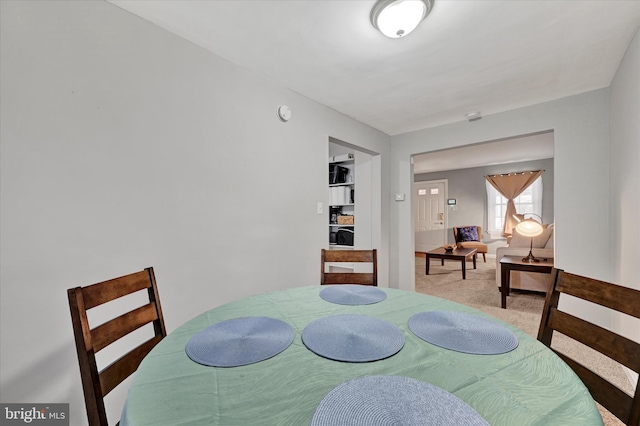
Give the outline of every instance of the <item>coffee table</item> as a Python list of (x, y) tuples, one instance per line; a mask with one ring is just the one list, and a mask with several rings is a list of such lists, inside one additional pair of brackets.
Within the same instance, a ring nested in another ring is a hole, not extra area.
[(477, 249), (473, 248), (457, 248), (450, 252), (446, 252), (443, 247), (439, 247), (439, 248), (426, 252), (426, 270), (425, 268), (426, 275), (429, 275), (430, 259), (433, 258), (441, 259), (442, 265), (444, 265), (444, 260), (455, 260), (461, 262), (462, 270), (462, 278), (466, 280), (466, 260), (473, 259), (473, 268), (476, 269)]
[(522, 262), (522, 256), (505, 256), (500, 259), (501, 271), (501, 283), (500, 287), (501, 295), (501, 307), (506, 310), (506, 304), (507, 296), (510, 295), (510, 271), (518, 271), (544, 273), (550, 274), (554, 265), (554, 258), (549, 258), (539, 259), (540, 262)]

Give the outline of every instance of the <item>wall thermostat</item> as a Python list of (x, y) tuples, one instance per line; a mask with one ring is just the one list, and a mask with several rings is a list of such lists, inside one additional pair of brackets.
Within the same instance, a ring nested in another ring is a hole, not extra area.
[(277, 112), (278, 116), (281, 121), (286, 122), (291, 118), (291, 109), (286, 105), (280, 105), (277, 110)]

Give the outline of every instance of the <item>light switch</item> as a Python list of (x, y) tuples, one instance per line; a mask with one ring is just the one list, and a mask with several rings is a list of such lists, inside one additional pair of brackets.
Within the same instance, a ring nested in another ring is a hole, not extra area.
[(404, 201), (405, 199), (405, 194), (403, 193), (399, 194), (395, 194), (395, 201)]
[(323, 204), (322, 202), (318, 202), (317, 205), (317, 214), (319, 215), (323, 214)]

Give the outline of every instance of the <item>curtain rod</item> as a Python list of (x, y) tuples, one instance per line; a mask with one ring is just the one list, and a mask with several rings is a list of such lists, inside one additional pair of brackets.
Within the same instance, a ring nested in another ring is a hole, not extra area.
[(534, 170), (534, 171), (514, 172), (500, 174), (488, 175), (484, 177), (488, 177), (505, 176), (514, 175), (522, 175), (526, 173), (530, 173), (531, 174), (539, 172), (543, 172), (546, 170)]

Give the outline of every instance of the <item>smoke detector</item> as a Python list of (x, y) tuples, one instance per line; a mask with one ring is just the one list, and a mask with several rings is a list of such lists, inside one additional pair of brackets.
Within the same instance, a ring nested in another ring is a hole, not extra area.
[(465, 116), (469, 122), (480, 120), (482, 117), (479, 111), (476, 111), (465, 114)]

